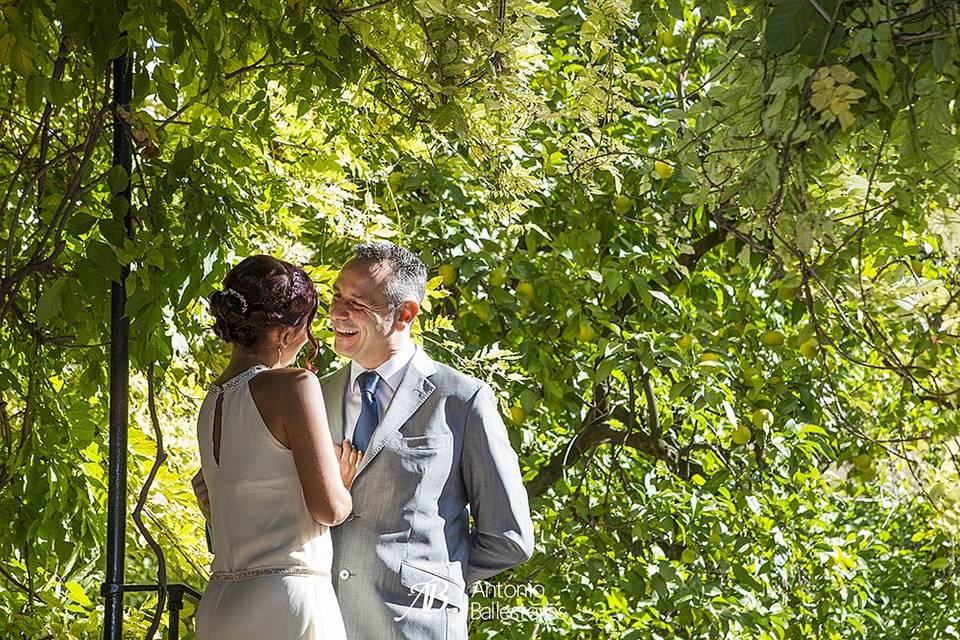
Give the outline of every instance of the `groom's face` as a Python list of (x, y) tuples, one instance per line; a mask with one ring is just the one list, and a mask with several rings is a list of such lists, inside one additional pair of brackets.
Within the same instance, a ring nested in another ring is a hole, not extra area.
[(395, 312), (388, 305), (384, 289), (392, 269), (385, 263), (366, 263), (351, 259), (342, 269), (334, 285), (334, 293), (330, 308), (330, 317), (335, 333), (334, 349), (338, 354), (353, 359), (366, 368), (374, 368), (389, 358), (390, 341), (395, 331)]

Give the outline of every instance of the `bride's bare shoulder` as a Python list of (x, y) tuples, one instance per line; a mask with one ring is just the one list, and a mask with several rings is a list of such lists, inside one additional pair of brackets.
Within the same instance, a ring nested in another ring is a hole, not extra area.
[(322, 393), (316, 375), (305, 369), (291, 368), (265, 370), (250, 381), (250, 393), (267, 426), (282, 444), (289, 447), (289, 440), (284, 427), (276, 426), (285, 424), (292, 412), (298, 415), (309, 405), (313, 406), (322, 401)]
[(251, 381), (251, 390), (258, 390), (269, 394), (275, 397), (284, 397), (310, 391), (314, 389), (319, 390), (319, 383), (316, 374), (306, 369), (300, 368), (287, 367), (285, 368), (271, 369), (263, 372)]

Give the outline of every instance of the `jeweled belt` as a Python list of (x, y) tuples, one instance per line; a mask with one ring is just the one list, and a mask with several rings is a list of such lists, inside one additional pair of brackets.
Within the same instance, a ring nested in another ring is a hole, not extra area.
[(211, 580), (226, 581), (236, 581), (268, 576), (281, 575), (279, 576), (296, 575), (317, 576), (330, 577), (330, 573), (316, 570), (309, 567), (301, 566), (290, 566), (286, 567), (277, 567), (255, 568), (229, 572), (225, 571), (216, 571), (212, 573)]

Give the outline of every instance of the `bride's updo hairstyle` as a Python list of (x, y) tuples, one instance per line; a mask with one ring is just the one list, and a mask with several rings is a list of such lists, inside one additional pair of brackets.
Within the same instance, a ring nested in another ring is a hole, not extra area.
[(214, 332), (223, 340), (249, 350), (256, 346), (273, 328), (284, 326), (300, 328), (306, 324), (308, 339), (314, 350), (306, 360), (306, 367), (315, 372), (312, 361), (319, 349), (318, 342), (309, 329), (318, 307), (318, 299), (315, 285), (303, 269), (268, 255), (254, 255), (246, 258), (230, 270), (223, 282), (223, 290), (215, 292), (210, 296), (210, 310), (215, 319)]

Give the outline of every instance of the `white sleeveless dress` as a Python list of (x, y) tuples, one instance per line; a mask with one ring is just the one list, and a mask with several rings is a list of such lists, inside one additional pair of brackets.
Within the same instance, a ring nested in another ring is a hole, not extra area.
[[(200, 640), (346, 640), (342, 617), (331, 581), (332, 544), (328, 529), (314, 521), (306, 507), (291, 451), (278, 442), (267, 428), (251, 396), (248, 382), (267, 367), (258, 365), (221, 385), (212, 385), (199, 411), (198, 434), (203, 474), (210, 499), (213, 549), (212, 577), (196, 613), (196, 637)], [(218, 396), (222, 396), (220, 463), (214, 458), (213, 443), (214, 417)]]

